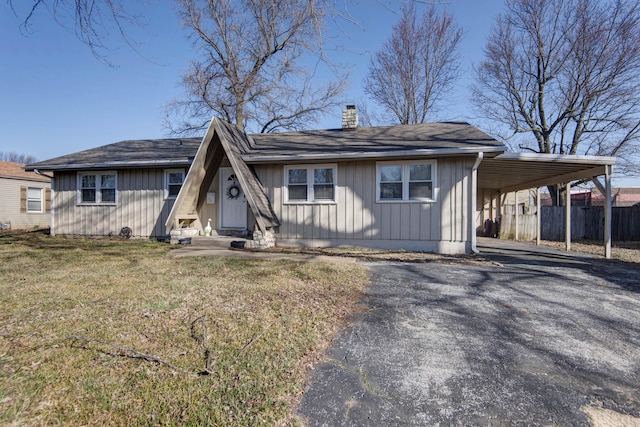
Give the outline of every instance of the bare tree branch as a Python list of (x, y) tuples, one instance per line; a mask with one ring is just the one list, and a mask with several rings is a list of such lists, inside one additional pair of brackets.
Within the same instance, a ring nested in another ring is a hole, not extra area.
[(364, 90), (401, 124), (409, 124), (424, 123), (429, 113), (433, 112), (459, 75), (459, 65), (458, 50), (462, 35), (462, 29), (455, 24), (452, 16), (445, 12), (440, 16), (433, 5), (419, 20), (414, 5), (410, 4), (404, 7), (400, 20), (394, 25), (392, 36), (372, 58), (364, 85)]
[(597, 1), (585, 0), (507, 0), (507, 12), (498, 17), (485, 47), (485, 58), (477, 68), (477, 80), (472, 90), (472, 102), (480, 114), (495, 123), (499, 123), (511, 133), (530, 135), (535, 143), (525, 147), (539, 153), (615, 155), (629, 162), (629, 155), (636, 152), (640, 135), (640, 3), (620, 0)]
[[(312, 86), (312, 76), (307, 69), (298, 65), (306, 52), (321, 52), (323, 12), (323, 0), (217, 0), (179, 0), (181, 18), (185, 27), (192, 31), (194, 45), (201, 53), (200, 59), (193, 61), (182, 82), (186, 90), (186, 99), (170, 102), (166, 108), (169, 126), (175, 133), (184, 134), (185, 130), (201, 130), (213, 114), (243, 129), (247, 127), (260, 132), (270, 132), (282, 129), (297, 129), (317, 120), (319, 114), (336, 103), (346, 84), (339, 82), (331, 82), (321, 87)], [(174, 115), (188, 118), (178, 125), (169, 123)]]
[[(68, 337), (65, 341), (71, 341), (71, 347), (101, 351), (106, 354), (117, 356), (143, 360), (167, 366), (173, 370), (185, 373), (195, 373), (193, 372), (188, 372), (180, 368), (165, 360), (153, 355), (141, 352), (131, 348), (123, 347), (101, 340), (89, 337), (76, 335)], [(91, 343), (97, 343), (109, 348), (113, 351), (102, 350), (94, 348), (91, 348), (87, 345)]]
[[(142, 16), (132, 13), (133, 8), (130, 2), (126, 2), (122, 0), (33, 0), (25, 12), (18, 11), (18, 3), (14, 0), (7, 0), (15, 15), (22, 19), (21, 30), (26, 33), (31, 33), (34, 20), (37, 12), (41, 10), (47, 11), (60, 26), (67, 28), (73, 28), (78, 39), (88, 46), (95, 57), (111, 66), (114, 66), (108, 59), (109, 47), (106, 40), (114, 31), (131, 48), (139, 53), (136, 42), (132, 38), (128, 30), (132, 27), (144, 27)], [(142, 0), (136, 0), (136, 3), (142, 4)]]

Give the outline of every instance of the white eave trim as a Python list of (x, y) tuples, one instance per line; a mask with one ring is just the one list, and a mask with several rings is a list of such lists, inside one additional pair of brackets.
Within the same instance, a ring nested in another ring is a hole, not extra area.
[(561, 162), (579, 164), (606, 165), (611, 165), (615, 164), (616, 157), (601, 156), (581, 155), (553, 154), (531, 153), (517, 153), (505, 152), (493, 158), (493, 160), (512, 160), (537, 162)]
[(446, 148), (424, 149), (400, 150), (372, 152), (352, 152), (305, 154), (267, 155), (258, 155), (246, 154), (242, 156), (243, 160), (248, 163), (298, 162), (309, 161), (343, 160), (362, 159), (371, 159), (413, 157), (439, 157), (465, 155), (475, 155), (480, 152), (485, 153), (504, 153), (505, 147), (485, 146), (480, 146), (471, 148)]

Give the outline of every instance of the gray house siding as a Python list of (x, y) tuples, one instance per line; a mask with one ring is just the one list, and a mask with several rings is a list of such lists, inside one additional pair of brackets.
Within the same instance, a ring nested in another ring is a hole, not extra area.
[(104, 236), (110, 234), (117, 235), (123, 227), (132, 228), (133, 236), (143, 237), (166, 238), (165, 223), (174, 201), (164, 197), (164, 169), (131, 169), (117, 170), (116, 205), (79, 205), (77, 198), (77, 172), (59, 172), (55, 174), (54, 224), (53, 233), (64, 235)]
[[(50, 184), (47, 182), (35, 181), (26, 179), (1, 177), (0, 180), (0, 194), (1, 198), (0, 207), (0, 224), (6, 224), (5, 227), (13, 229), (27, 229), (35, 227), (48, 227), (50, 224), (50, 213), (47, 204), (47, 197), (50, 197)], [(23, 194), (26, 188), (35, 188), (42, 189), (42, 194), (43, 212), (27, 212), (25, 206), (26, 200), (23, 200)]]
[(255, 165), (256, 172), (266, 188), (274, 210), (281, 222), (277, 237), (280, 244), (287, 245), (329, 246), (356, 245), (383, 248), (402, 248), (410, 250), (422, 250), (448, 252), (468, 251), (469, 231), (467, 221), (470, 197), (469, 176), (474, 159), (466, 157), (442, 158), (437, 160), (437, 197), (435, 202), (376, 202), (376, 160), (339, 162), (336, 202), (327, 204), (284, 204), (283, 188), (284, 184), (283, 165)]

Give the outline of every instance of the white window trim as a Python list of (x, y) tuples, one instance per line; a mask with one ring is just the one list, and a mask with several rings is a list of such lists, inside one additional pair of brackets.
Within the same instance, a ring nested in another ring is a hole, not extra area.
[[(26, 210), (27, 214), (32, 214), (43, 213), (45, 209), (44, 190), (43, 188), (37, 187), (27, 187)], [(29, 190), (39, 190), (40, 195), (39, 199), (40, 205), (40, 210), (30, 210), (29, 207), (29, 201), (32, 200), (36, 200), (34, 199), (30, 199), (29, 196)]]
[(178, 195), (174, 196), (169, 196), (169, 174), (178, 172), (182, 173), (182, 178), (181, 189), (184, 184), (186, 179), (186, 173), (185, 169), (180, 168), (176, 169), (165, 169), (164, 172), (164, 199), (176, 199)]
[[(77, 173), (77, 183), (76, 194), (77, 205), (88, 206), (106, 205), (113, 206), (117, 205), (118, 199), (118, 175), (116, 171), (83, 171)], [(96, 194), (97, 200), (94, 202), (82, 202), (82, 177), (89, 175), (96, 175)], [(114, 197), (116, 201), (110, 202), (102, 202), (102, 196), (101, 177), (104, 175), (114, 175), (115, 179), (115, 183), (114, 187), (115, 193)]]
[[(396, 161), (376, 162), (376, 203), (433, 203), (437, 201), (438, 186), (437, 175), (437, 160), (408, 160), (404, 161)], [(409, 198), (409, 167), (412, 165), (422, 165), (427, 164), (431, 165), (432, 198)], [(402, 166), (402, 199), (380, 199), (381, 171), (381, 166)]]
[[(283, 204), (305, 204), (324, 205), (337, 204), (337, 192), (338, 188), (337, 184), (338, 172), (338, 167), (336, 162), (331, 164), (314, 164), (288, 165), (284, 167), (283, 182), (284, 182), (283, 199)], [(333, 169), (333, 196), (334, 196), (333, 200), (328, 200), (324, 199), (318, 200), (314, 200), (314, 189), (313, 170), (316, 169)], [(289, 185), (288, 181), (289, 171), (292, 169), (307, 169), (307, 195), (308, 197), (306, 201), (300, 200), (294, 200), (290, 201), (288, 191)]]

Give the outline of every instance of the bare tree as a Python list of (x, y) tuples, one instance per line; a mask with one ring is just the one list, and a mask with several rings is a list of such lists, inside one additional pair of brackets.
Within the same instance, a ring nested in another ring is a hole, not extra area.
[(193, 61), (182, 81), (187, 93), (187, 99), (171, 102), (168, 107), (168, 117), (174, 114), (188, 117), (185, 121), (171, 127), (173, 133), (193, 133), (206, 127), (211, 116), (215, 115), (235, 124), (242, 130), (246, 127), (259, 132), (270, 132), (281, 128), (296, 129), (313, 122), (324, 109), (337, 104), (337, 99), (344, 87), (344, 82), (334, 82), (318, 88), (313, 85), (313, 74), (299, 65), (303, 54), (320, 50), (322, 25), (324, 18), (321, 0), (180, 0), (180, 15), (185, 26), (192, 31), (194, 44), (201, 53), (201, 60)]
[(458, 50), (462, 35), (462, 30), (454, 21), (452, 15), (445, 13), (439, 14), (433, 5), (418, 19), (415, 4), (411, 3), (404, 7), (400, 20), (394, 25), (392, 36), (372, 58), (364, 85), (365, 92), (378, 102), (391, 116), (401, 124), (409, 124), (424, 123), (429, 113), (433, 112), (459, 75), (459, 63)]
[(35, 163), (38, 160), (34, 156), (30, 155), (21, 154), (14, 152), (0, 152), (0, 160), (24, 164)]
[(638, 1), (548, 0), (507, 0), (507, 13), (498, 16), (485, 48), (485, 58), (477, 69), (477, 82), (473, 89), (472, 101), (480, 114), (501, 124), (507, 130), (503, 136), (506, 140), (522, 133), (531, 137), (519, 145), (520, 149), (543, 153), (604, 155), (617, 155), (623, 158), (637, 151), (640, 123), (640, 7)]
[(41, 10), (47, 11), (57, 23), (64, 27), (70, 27), (69, 23), (71, 22), (77, 37), (88, 46), (95, 57), (102, 60), (111, 65), (108, 60), (106, 55), (109, 49), (105, 41), (114, 31), (131, 47), (135, 50), (136, 46), (129, 32), (131, 26), (139, 27), (144, 25), (141, 16), (134, 13), (132, 3), (138, 3), (142, 5), (142, 0), (135, 0), (135, 2), (120, 0), (32, 0), (26, 3), (20, 3), (15, 0), (7, 0), (15, 15), (22, 20), (21, 29), (28, 33), (32, 31), (32, 24), (37, 12)]

